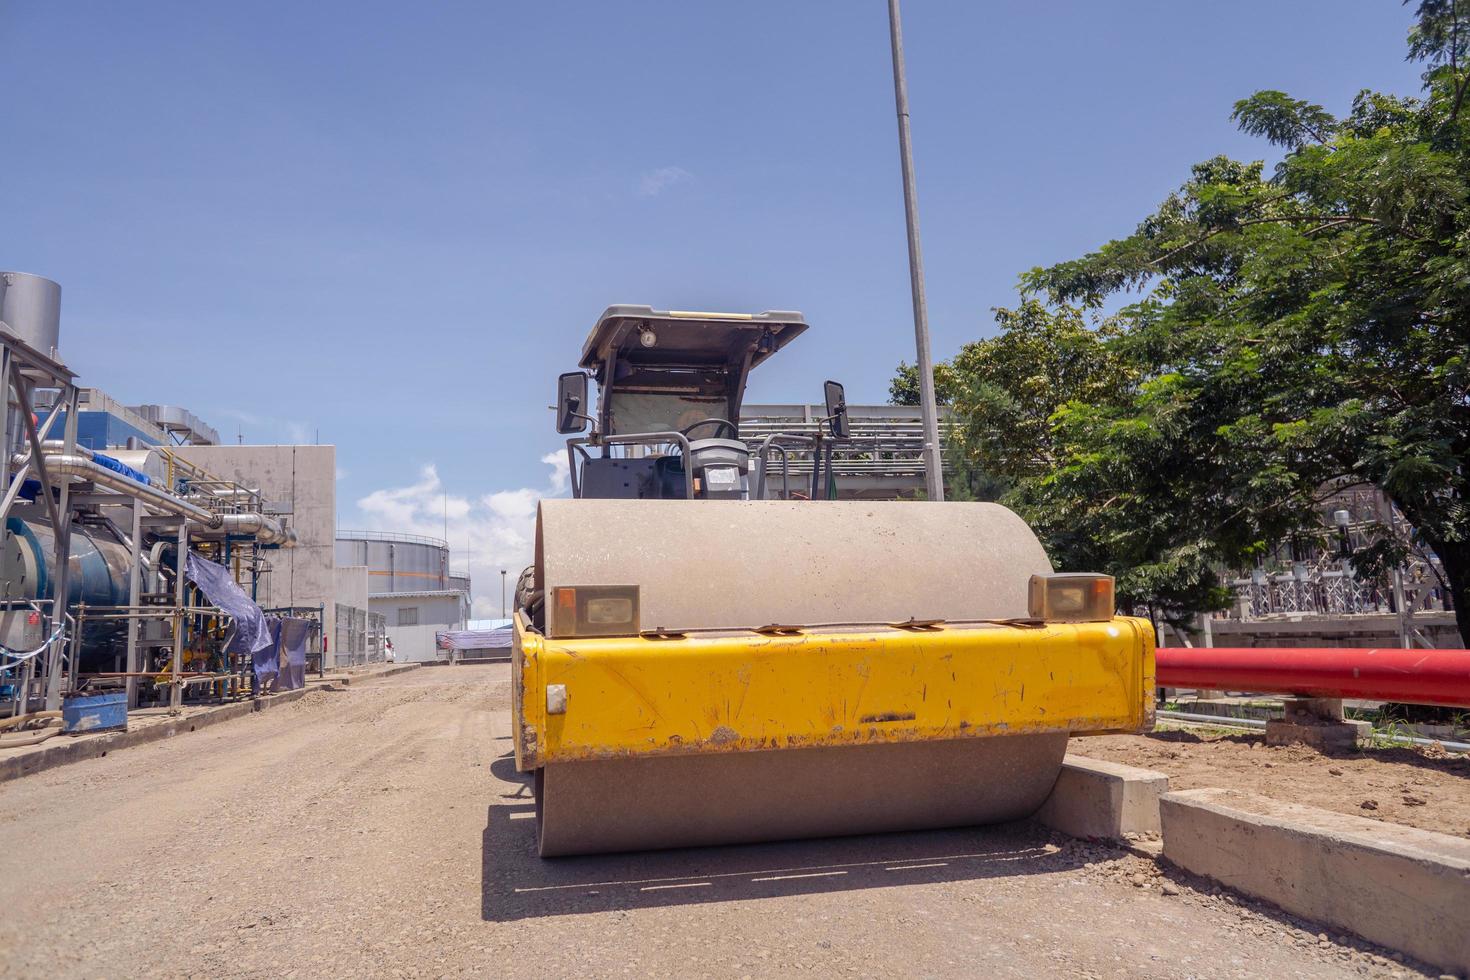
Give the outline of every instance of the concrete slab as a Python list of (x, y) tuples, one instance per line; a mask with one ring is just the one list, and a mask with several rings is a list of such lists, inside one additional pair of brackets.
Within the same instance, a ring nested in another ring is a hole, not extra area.
[(1369, 722), (1345, 720), (1342, 699), (1310, 698), (1292, 698), (1285, 701), (1283, 706), (1284, 718), (1268, 720), (1265, 731), (1265, 740), (1268, 745), (1287, 745), (1299, 742), (1322, 751), (1345, 751), (1355, 748), (1372, 736), (1372, 726)]
[(1036, 817), (1045, 824), (1072, 837), (1120, 839), (1127, 834), (1158, 834), (1161, 830), (1159, 800), (1168, 789), (1168, 776), (1154, 771), (1068, 754), (1055, 787)]
[(1269, 799), (1234, 790), (1200, 789), (1165, 794), (1160, 800), (1165, 860), (1300, 916), (1350, 931), (1366, 939), (1461, 973), (1470, 972), (1470, 840)]

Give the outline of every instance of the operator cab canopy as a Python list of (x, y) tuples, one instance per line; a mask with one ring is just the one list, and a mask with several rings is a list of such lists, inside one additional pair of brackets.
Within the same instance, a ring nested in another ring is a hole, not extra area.
[(745, 314), (653, 310), (650, 306), (616, 305), (605, 309), (584, 345), (580, 366), (592, 375), (600, 387), (599, 428), (607, 435), (682, 430), (703, 419), (721, 418), (737, 424), (748, 372), (808, 328), (800, 312), (779, 311)]

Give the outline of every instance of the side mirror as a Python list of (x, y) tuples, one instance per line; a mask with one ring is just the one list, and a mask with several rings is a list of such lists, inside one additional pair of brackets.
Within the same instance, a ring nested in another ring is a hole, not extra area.
[(850, 434), (849, 418), (844, 388), (841, 383), (829, 380), (824, 385), (826, 415), (832, 437), (836, 439), (847, 439)]
[(588, 375), (584, 372), (576, 371), (561, 374), (558, 379), (557, 414), (557, 431), (561, 434), (581, 433), (587, 429), (588, 415), (585, 409), (588, 393)]

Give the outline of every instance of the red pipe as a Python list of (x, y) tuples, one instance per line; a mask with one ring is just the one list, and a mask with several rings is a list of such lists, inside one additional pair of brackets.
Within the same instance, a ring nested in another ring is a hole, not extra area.
[(1338, 648), (1199, 648), (1158, 648), (1156, 661), (1158, 686), (1287, 694), (1327, 698), (1354, 698), (1470, 708), (1470, 649)]

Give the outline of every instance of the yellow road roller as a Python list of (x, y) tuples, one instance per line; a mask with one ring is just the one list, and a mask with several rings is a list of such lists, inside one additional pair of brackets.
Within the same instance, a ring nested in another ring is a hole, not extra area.
[[(513, 665), (516, 764), (534, 777), (539, 853), (554, 856), (963, 826), (1018, 819), (1036, 811), (1054, 787), (1070, 735), (1147, 731), (1153, 724), (1154, 646), (1148, 621), (1114, 616), (1113, 581), (1103, 575), (1055, 574), (1038, 539), (1018, 516), (996, 504), (832, 499), (830, 445), (850, 436), (842, 386), (828, 381), (821, 435), (772, 435), (752, 446), (739, 437), (740, 406), (749, 372), (808, 328), (799, 313), (722, 314), (613, 306), (595, 323), (577, 370), (558, 379), (557, 427), (568, 439), (572, 496), (540, 503), (533, 560), (516, 589)], [(794, 491), (785, 464), (795, 456), (811, 460), (811, 480)]]

